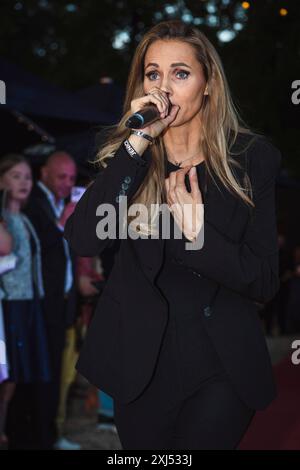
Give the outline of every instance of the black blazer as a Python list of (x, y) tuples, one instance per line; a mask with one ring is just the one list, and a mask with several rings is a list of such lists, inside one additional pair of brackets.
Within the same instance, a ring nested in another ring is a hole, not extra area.
[[(174, 261), (189, 267), (198, 277), (202, 301), (199, 305), (199, 313), (228, 374), (241, 397), (253, 409), (264, 409), (275, 396), (276, 392), (271, 363), (258, 312), (259, 306), (273, 298), (279, 288), (277, 235), (275, 201), (275, 181), (281, 162), (280, 152), (263, 137), (258, 136), (249, 148), (233, 158), (239, 161), (241, 169), (232, 168), (242, 185), (245, 172), (249, 175), (253, 190), (256, 207), (252, 214), (245, 203), (218, 184), (219, 188), (209, 178), (204, 201), (204, 245), (200, 250), (190, 251), (185, 249), (185, 236), (179, 246)], [(121, 402), (126, 403), (134, 400), (143, 390), (151, 378), (168, 318), (167, 306), (154, 281), (162, 262), (163, 239), (140, 238), (136, 240), (129, 238), (121, 240), (116, 259), (105, 288), (100, 298), (77, 364), (77, 370), (93, 384)], [(93, 256), (100, 253), (113, 242), (109, 239), (101, 240), (96, 236), (96, 225), (103, 218), (96, 215), (97, 206), (102, 203), (112, 203), (118, 215), (118, 194), (125, 189), (129, 202), (142, 183), (149, 169), (152, 157), (147, 149), (140, 163), (129, 157), (122, 144), (114, 156), (108, 160), (108, 166), (100, 172), (79, 202), (73, 215), (68, 219), (65, 229), (65, 236), (76, 253), (82, 256)], [(239, 136), (235, 150), (249, 138)]]
[[(46, 321), (49, 324), (57, 325), (62, 324), (66, 327), (71, 326), (74, 322), (76, 314), (77, 295), (74, 281), (69, 295), (66, 308), (64, 301), (64, 293), (66, 266), (66, 259), (63, 242), (63, 234), (56, 225), (56, 218), (53, 210), (44, 192), (36, 185), (33, 189), (27, 205), (25, 211), (35, 228), (41, 244), (42, 268), (45, 297), (43, 304), (43, 309)], [(71, 252), (73, 275), (73, 279), (75, 274), (75, 257)]]

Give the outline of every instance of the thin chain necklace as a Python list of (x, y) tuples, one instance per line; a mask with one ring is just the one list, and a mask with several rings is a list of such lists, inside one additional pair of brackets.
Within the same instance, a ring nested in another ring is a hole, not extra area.
[(188, 158), (180, 161), (176, 160), (170, 162), (172, 163), (176, 166), (180, 167), (182, 163), (184, 163), (186, 161), (190, 160), (199, 154), (200, 153), (199, 150), (196, 154), (191, 157)]

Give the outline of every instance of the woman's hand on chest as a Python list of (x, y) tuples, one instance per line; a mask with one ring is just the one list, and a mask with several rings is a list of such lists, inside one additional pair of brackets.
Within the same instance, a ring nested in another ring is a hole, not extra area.
[[(167, 201), (169, 209), (173, 215), (175, 221), (188, 240), (194, 240), (198, 235), (203, 225), (204, 219), (204, 206), (201, 192), (199, 186), (196, 168), (190, 165), (176, 171), (172, 171), (165, 180)], [(191, 192), (187, 191), (185, 183), (185, 175), (188, 173), (191, 188)]]

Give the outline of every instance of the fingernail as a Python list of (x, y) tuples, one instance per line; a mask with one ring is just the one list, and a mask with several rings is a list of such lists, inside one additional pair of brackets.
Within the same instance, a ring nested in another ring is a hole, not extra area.
[(196, 174), (196, 170), (195, 166), (193, 166), (190, 171), (190, 175), (193, 176)]

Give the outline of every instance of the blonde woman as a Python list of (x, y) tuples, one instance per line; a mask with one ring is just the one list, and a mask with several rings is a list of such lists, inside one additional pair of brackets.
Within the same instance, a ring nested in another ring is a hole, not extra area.
[[(128, 79), (123, 118), (113, 130), (98, 156), (101, 170), (78, 204), (65, 229), (65, 236), (76, 253), (82, 256), (94, 256), (119, 239), (120, 244), (113, 267), (91, 323), (77, 366), (80, 373), (114, 399), (116, 425), (123, 449), (236, 449), (257, 409), (265, 408), (275, 397), (275, 387), (270, 360), (258, 315), (259, 306), (273, 298), (278, 289), (278, 253), (274, 196), (275, 182), (281, 159), (279, 151), (263, 137), (255, 135), (243, 127), (233, 104), (220, 59), (214, 47), (197, 28), (176, 20), (158, 24), (145, 34), (135, 52)], [(160, 119), (142, 129), (142, 136), (132, 132), (124, 125), (129, 116), (148, 104), (156, 105), (160, 113)], [(130, 209), (138, 207), (142, 210), (133, 214)], [(173, 235), (177, 227), (182, 237)], [(170, 236), (166, 237), (166, 225), (170, 230)], [(105, 226), (110, 236), (105, 238)], [(156, 210), (167, 206), (167, 211)]]

